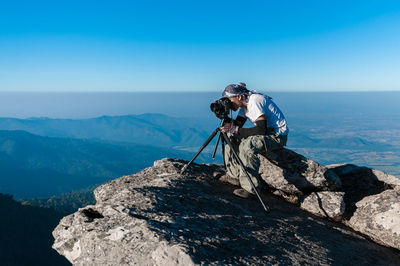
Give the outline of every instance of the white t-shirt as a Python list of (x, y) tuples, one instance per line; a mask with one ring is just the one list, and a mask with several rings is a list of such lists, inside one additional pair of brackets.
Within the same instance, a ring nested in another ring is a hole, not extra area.
[(267, 96), (258, 93), (254, 93), (249, 96), (247, 104), (247, 108), (242, 107), (239, 110), (238, 116), (246, 117), (249, 118), (252, 123), (255, 124), (256, 119), (260, 117), (261, 115), (265, 115), (266, 120), (268, 128), (274, 128), (274, 131), (279, 133), (281, 135), (287, 135), (289, 131), (285, 118), (283, 114), (276, 104)]

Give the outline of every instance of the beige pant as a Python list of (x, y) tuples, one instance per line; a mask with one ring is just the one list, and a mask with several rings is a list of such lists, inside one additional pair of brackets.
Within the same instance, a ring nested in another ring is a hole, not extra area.
[[(270, 154), (286, 145), (287, 136), (266, 135), (258, 135), (254, 136), (251, 136), (241, 140), (239, 144), (232, 143), (233, 147), (244, 165), (247, 172), (251, 178), (256, 188), (259, 188), (260, 184), (258, 177), (259, 176), (258, 172), (260, 164), (260, 161), (257, 154), (262, 154), (268, 158)], [(249, 192), (253, 193), (251, 185), (245, 173), (240, 166), (232, 152), (230, 146), (225, 144), (225, 161), (227, 173), (234, 178), (238, 178), (242, 188)]]

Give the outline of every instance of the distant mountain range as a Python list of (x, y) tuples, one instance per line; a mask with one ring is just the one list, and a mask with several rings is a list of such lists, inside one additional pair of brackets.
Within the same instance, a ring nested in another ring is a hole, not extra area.
[[(0, 192), (12, 194), (17, 198), (40, 197), (46, 197), (99, 184), (120, 176), (134, 173), (144, 168), (152, 165), (153, 161), (164, 157), (191, 158), (194, 153), (169, 148), (138, 144), (130, 143), (114, 143), (80, 139), (47, 137), (39, 136), (23, 131), (8, 131), (0, 130)], [(202, 154), (197, 161), (202, 161)]]
[[(142, 114), (144, 115), (106, 116), (89, 119), (64, 119), (34, 118), (28, 119), (0, 118), (0, 192), (13, 194), (16, 198), (47, 197), (86, 188), (125, 174), (131, 174), (151, 165), (153, 161), (165, 157), (177, 157), (190, 160), (218, 124), (218, 119), (179, 118), (158, 114)], [(309, 124), (294, 124), (289, 136), (288, 147), (306, 155), (318, 162), (327, 163), (348, 162), (367, 166), (375, 162), (374, 167), (383, 170), (387, 169), (395, 175), (399, 172), (397, 152), (400, 148), (390, 141), (389, 133), (377, 139), (371, 133), (367, 139), (352, 131), (340, 127), (332, 131), (318, 123), (309, 122)], [(201, 162), (215, 162), (210, 155), (213, 148), (212, 142), (196, 161)], [(216, 162), (222, 162), (220, 153), (218, 153)], [(338, 133), (337, 129), (344, 130)], [(379, 153), (375, 155), (370, 151)], [(379, 167), (381, 163), (385, 168)]]
[[(61, 119), (39, 118), (22, 119), (12, 118), (0, 118), (0, 130), (22, 130), (41, 136), (71, 138), (105, 141), (131, 143), (135, 143), (160, 147), (173, 147), (185, 150), (194, 150), (201, 145), (218, 125), (218, 119), (182, 118), (173, 117), (161, 114), (149, 114), (118, 116), (102, 116), (97, 118), (85, 119)], [(312, 138), (305, 132), (303, 127), (303, 130), (291, 131), (289, 137), (289, 147), (345, 148), (370, 149), (379, 150), (391, 148), (391, 145), (376, 141), (366, 140), (358, 136), (332, 136), (328, 131), (325, 138)], [(315, 125), (308, 125), (311, 128)], [(300, 122), (296, 121), (296, 125)]]
[(89, 119), (76, 119), (78, 120), (66, 119), (32, 118), (30, 119), (0, 118), (0, 130), (21, 130), (29, 132), (36, 135), (52, 137), (65, 137), (83, 139), (93, 139), (105, 141), (112, 141), (125, 142), (164, 147), (180, 146), (189, 147), (196, 147), (202, 144), (207, 138), (214, 128), (218, 126), (218, 122), (216, 119), (211, 121), (204, 119), (177, 118), (160, 114), (144, 114), (142, 115), (112, 116), (105, 116)]

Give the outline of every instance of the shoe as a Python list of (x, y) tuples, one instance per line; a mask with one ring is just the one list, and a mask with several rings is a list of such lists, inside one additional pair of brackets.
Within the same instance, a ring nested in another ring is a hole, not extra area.
[(224, 175), (224, 172), (216, 171), (214, 173), (213, 171), (213, 176), (215, 179), (219, 179), (220, 177)]
[(230, 176), (227, 174), (226, 174), (219, 178), (219, 181), (222, 182), (229, 183), (235, 186), (240, 186), (239, 180)]
[(249, 192), (242, 188), (238, 189), (235, 189), (233, 192), (234, 195), (245, 199), (252, 198), (253, 196), (253, 194)]

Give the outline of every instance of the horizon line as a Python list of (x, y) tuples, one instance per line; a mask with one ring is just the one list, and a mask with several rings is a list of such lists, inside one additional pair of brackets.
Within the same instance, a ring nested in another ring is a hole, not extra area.
[[(145, 90), (133, 91), (122, 91), (124, 90), (116, 91), (106, 91), (102, 90), (94, 91), (89, 90), (87, 91), (45, 91), (47, 90), (27, 91), (20, 90), (14, 91), (1, 91), (0, 89), (0, 93), (211, 93), (222, 92), (219, 90), (197, 90), (193, 91), (169, 90), (167, 91), (163, 90), (156, 91), (158, 90), (143, 91)], [(259, 92), (288, 93), (351, 93), (358, 92), (360, 93), (365, 92), (400, 92), (400, 89), (396, 90), (255, 90)]]

